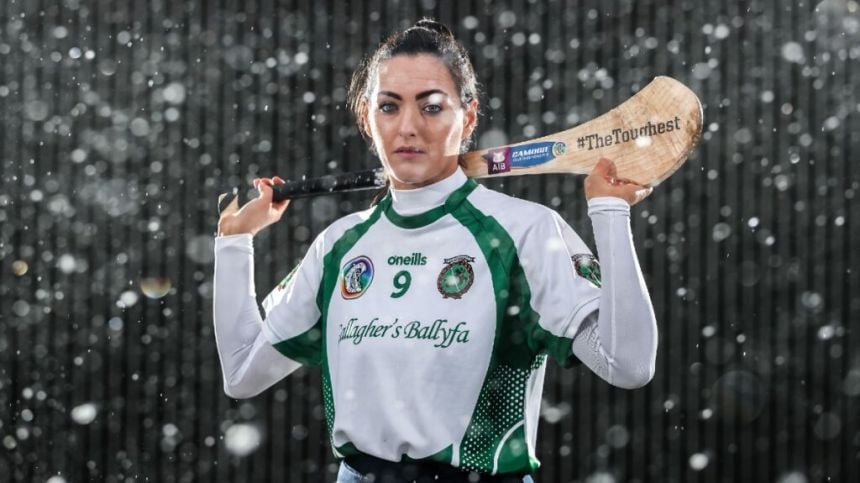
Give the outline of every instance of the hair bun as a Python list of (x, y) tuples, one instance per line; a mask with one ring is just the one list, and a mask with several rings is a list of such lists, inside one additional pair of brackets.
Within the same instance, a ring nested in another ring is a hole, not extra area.
[(432, 19), (428, 18), (423, 18), (414, 24), (414, 27), (427, 29), (441, 34), (447, 36), (453, 37), (453, 33), (443, 24)]

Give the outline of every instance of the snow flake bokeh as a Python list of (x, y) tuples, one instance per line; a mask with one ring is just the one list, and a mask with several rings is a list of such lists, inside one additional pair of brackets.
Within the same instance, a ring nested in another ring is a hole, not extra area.
[[(224, 396), (211, 319), (216, 195), (267, 174), (297, 179), (377, 167), (344, 105), (350, 74), (380, 36), (426, 15), (443, 20), (469, 49), (482, 86), (481, 117), (475, 141), (481, 149), (515, 143), (574, 127), (612, 109), (658, 75), (669, 75), (687, 84), (702, 99), (706, 129), (686, 164), (631, 213), (634, 240), (661, 330), (656, 376), (646, 388), (630, 392), (612, 388), (582, 367), (566, 370), (549, 363), (537, 439), (538, 481), (858, 481), (860, 370), (860, 250), (860, 174), (856, 160), (860, 147), (860, 5), (854, 0), (723, 2), (664, 1), (562, 2), (555, 0), (456, 2), (441, 1), (289, 2), (282, 0), (129, 2), (7, 0), (0, 5), (0, 338), (0, 481), (333, 481), (337, 469), (326, 431), (319, 369), (305, 367), (255, 398), (239, 402)], [(361, 193), (294, 201), (283, 221), (255, 238), (257, 294), (264, 294), (299, 262), (316, 236), (334, 219), (367, 206), (371, 195)], [(487, 186), (553, 207), (594, 247), (580, 176), (532, 176), (483, 181)]]

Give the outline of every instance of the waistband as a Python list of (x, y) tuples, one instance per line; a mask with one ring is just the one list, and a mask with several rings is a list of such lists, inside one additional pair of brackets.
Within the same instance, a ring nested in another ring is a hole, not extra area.
[(374, 481), (416, 482), (421, 483), (426, 482), (471, 483), (477, 482), (508, 483), (523, 483), (523, 478), (530, 474), (515, 474), (495, 475), (466, 471), (443, 463), (431, 461), (393, 462), (367, 455), (352, 455), (346, 457), (344, 461), (351, 468), (364, 476), (374, 476)]

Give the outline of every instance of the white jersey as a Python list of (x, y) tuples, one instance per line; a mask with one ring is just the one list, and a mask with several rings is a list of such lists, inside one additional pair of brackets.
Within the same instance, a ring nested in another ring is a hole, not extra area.
[(467, 469), (493, 473), (531, 472), (539, 466), (534, 452), (546, 357), (550, 356), (566, 367), (575, 362), (571, 343), (585, 317), (596, 310), (600, 301), (599, 273), (588, 248), (554, 210), (487, 189), (459, 174), (462, 185), (442, 205), (417, 215), (405, 216), (393, 211), (390, 195), (374, 208), (337, 220), (316, 239), (304, 260), (266, 300), (262, 332), (281, 354), (301, 364), (321, 365), (325, 412), (334, 451), (340, 456), (362, 453), (392, 461), (431, 459)]
[(255, 290), (253, 237), (248, 233), (215, 239), (214, 328), (226, 395), (238, 398), (253, 397), (304, 364), (321, 365), (328, 427), (336, 455), (363, 453), (390, 460), (429, 459), (488, 473), (517, 473), (536, 469), (538, 462), (534, 454), (540, 397), (546, 354), (568, 366), (576, 358), (611, 385), (630, 389), (643, 386), (654, 376), (657, 344), (656, 321), (632, 242), (629, 205), (621, 199), (600, 196), (587, 201), (597, 248), (602, 257), (603, 280), (588, 249), (570, 227), (551, 210), (478, 187), (460, 172), (424, 188), (391, 192), (379, 207), (338, 220), (317, 238), (303, 262), (265, 299), (266, 320), (258, 312)]

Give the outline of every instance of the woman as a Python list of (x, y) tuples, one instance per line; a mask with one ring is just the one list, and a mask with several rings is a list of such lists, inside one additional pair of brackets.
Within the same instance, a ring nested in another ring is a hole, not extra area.
[(598, 250), (604, 257), (602, 287), (599, 268), (586, 245), (558, 214), (543, 206), (491, 191), (466, 178), (457, 162), (476, 126), (478, 105), (475, 75), (464, 49), (443, 25), (425, 19), (387, 39), (353, 76), (350, 104), (359, 126), (383, 164), (391, 187), (371, 209), (339, 219), (320, 234), (299, 266), (267, 297), (265, 321), (257, 310), (253, 280), (253, 235), (281, 218), (289, 202), (272, 203), (272, 186), (283, 181), (278, 177), (254, 180), (261, 195), (240, 209), (221, 218), (216, 246), (214, 319), (226, 394), (239, 398), (255, 396), (303, 364), (321, 365), (326, 419), (335, 456), (343, 458), (337, 482), (378, 481), (529, 481), (538, 464), (535, 445), (546, 355), (567, 366), (579, 360), (613, 385), (629, 388), (643, 386), (653, 376), (657, 336), (653, 312), (632, 245), (629, 209), (651, 191), (616, 179), (612, 162), (603, 159), (584, 183)]

